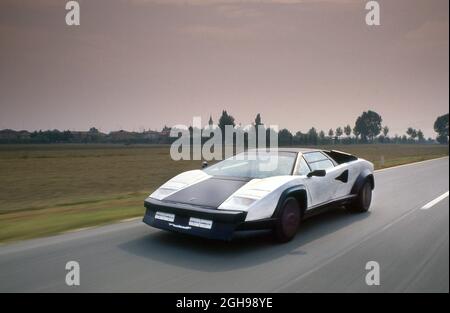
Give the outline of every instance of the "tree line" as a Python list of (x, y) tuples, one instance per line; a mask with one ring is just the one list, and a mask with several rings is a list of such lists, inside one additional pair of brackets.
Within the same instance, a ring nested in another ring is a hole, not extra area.
[[(405, 134), (390, 136), (390, 130), (388, 126), (383, 124), (381, 115), (374, 111), (369, 110), (361, 114), (356, 120), (353, 127), (349, 124), (332, 128), (327, 131), (317, 129), (313, 127), (304, 133), (300, 131), (293, 133), (285, 127), (277, 132), (279, 146), (302, 145), (349, 144), (364, 143), (432, 143), (448, 144), (449, 130), (449, 114), (442, 115), (437, 118), (433, 126), (437, 134), (436, 138), (425, 138), (422, 130), (410, 127), (405, 130)], [(95, 143), (150, 144), (168, 144), (177, 139), (170, 137), (171, 128), (166, 126), (160, 131), (145, 130), (141, 132), (115, 131), (108, 133), (103, 133), (94, 127), (87, 131), (52, 130), (27, 132), (29, 131), (0, 130), (0, 144), (31, 143)], [(246, 132), (247, 130), (236, 124), (235, 118), (224, 109), (217, 123), (223, 134), (227, 125), (235, 126), (236, 131)], [(264, 126), (261, 115), (257, 113), (252, 126)], [(266, 137), (268, 138), (271, 131), (276, 131), (266, 127)], [(211, 127), (215, 125), (211, 116), (208, 123)], [(188, 129), (193, 134), (193, 127)]]
[[(319, 145), (336, 144), (340, 143), (345, 144), (368, 143), (395, 143), (399, 144), (416, 143), (435, 143), (448, 144), (449, 131), (448, 133), (449, 114), (442, 115), (437, 118), (434, 124), (434, 129), (438, 135), (435, 139), (431, 138), (425, 139), (423, 132), (410, 127), (406, 130), (405, 134), (390, 136), (389, 134), (390, 130), (388, 126), (382, 124), (382, 119), (381, 115), (374, 111), (369, 110), (364, 112), (357, 118), (353, 127), (348, 124), (344, 126), (339, 126), (336, 128), (331, 128), (326, 132), (313, 127), (304, 133), (300, 131), (293, 133), (289, 130), (285, 128), (278, 131), (278, 142), (280, 146), (301, 145)], [(218, 125), (223, 131), (226, 125), (231, 125), (236, 126), (234, 117), (230, 115), (224, 110), (219, 120)], [(253, 123), (254, 126), (263, 125), (261, 116), (258, 112)], [(209, 118), (209, 125), (213, 124), (212, 116)], [(267, 133), (271, 130), (267, 128)]]

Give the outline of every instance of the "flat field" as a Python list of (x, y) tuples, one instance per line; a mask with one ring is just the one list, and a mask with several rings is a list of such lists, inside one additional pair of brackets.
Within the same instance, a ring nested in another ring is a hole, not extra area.
[[(185, 170), (200, 168), (201, 161), (172, 161), (169, 154), (169, 146), (139, 145), (78, 145), (56, 144), (54, 145), (0, 145), (0, 242), (45, 236), (79, 228), (88, 227), (140, 216), (144, 213), (143, 200), (152, 191), (171, 177)], [(375, 145), (339, 145), (322, 147), (328, 149), (335, 149), (348, 152), (372, 161), (377, 168), (387, 167), (441, 157), (448, 156), (448, 146), (432, 145)]]

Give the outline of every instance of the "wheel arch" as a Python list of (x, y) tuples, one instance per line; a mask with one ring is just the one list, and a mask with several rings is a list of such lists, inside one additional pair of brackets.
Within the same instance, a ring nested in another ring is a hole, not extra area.
[(375, 183), (373, 174), (369, 169), (365, 169), (360, 173), (355, 182), (352, 188), (351, 193), (352, 194), (358, 194), (365, 182), (367, 181), (371, 184), (371, 188), (373, 191), (375, 187)]
[(279, 199), (275, 210), (272, 216), (272, 218), (277, 218), (279, 217), (279, 213), (285, 200), (290, 197), (294, 197), (297, 201), (299, 204), (301, 212), (301, 216), (303, 216), (304, 212), (306, 211), (308, 199), (307, 198), (307, 191), (305, 187), (303, 186), (295, 186), (287, 189), (282, 193)]

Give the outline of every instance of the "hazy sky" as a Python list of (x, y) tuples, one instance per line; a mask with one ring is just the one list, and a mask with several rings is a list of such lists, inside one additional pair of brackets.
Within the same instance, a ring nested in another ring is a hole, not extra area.
[(392, 134), (403, 134), (408, 126), (423, 129), (426, 136), (435, 136), (432, 127), (436, 117), (448, 112), (449, 96), (449, 0), (381, 0), (381, 26), (371, 28), (365, 24), (365, 0), (355, 0), (81, 0), (81, 27), (70, 27), (65, 24), (65, 0), (0, 0), (0, 128), (27, 129), (60, 129), (85, 130), (94, 125), (104, 131), (123, 129), (131, 130), (158, 129), (165, 125), (192, 124), (192, 116), (201, 115), (205, 124), (211, 113), (215, 122), (223, 108), (245, 126), (260, 112), (265, 123), (276, 124), (294, 131), (305, 131), (312, 126), (325, 130), (354, 123), (356, 117), (364, 110), (372, 109), (380, 113)]

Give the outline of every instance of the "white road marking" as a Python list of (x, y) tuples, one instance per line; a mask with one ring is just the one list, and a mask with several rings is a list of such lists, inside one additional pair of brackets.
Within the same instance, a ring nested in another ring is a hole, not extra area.
[(421, 209), (424, 210), (430, 209), (432, 207), (449, 196), (449, 191), (446, 192), (440, 196), (424, 205)]

